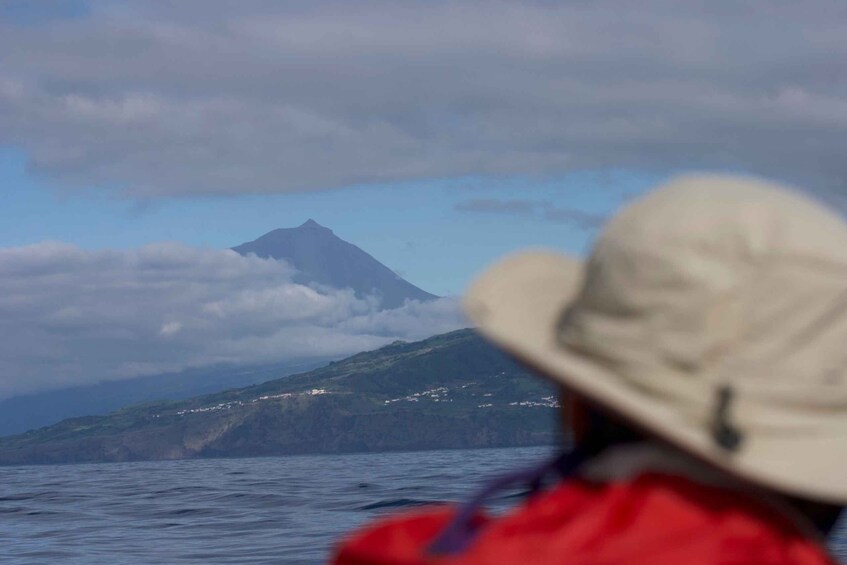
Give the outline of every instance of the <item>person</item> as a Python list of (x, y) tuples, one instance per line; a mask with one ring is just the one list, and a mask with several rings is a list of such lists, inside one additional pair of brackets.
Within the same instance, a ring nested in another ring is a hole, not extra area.
[[(502, 260), (474, 282), (465, 299), (465, 309), (480, 332), (512, 356), (563, 388), (562, 410), (575, 447), (539, 469), (503, 480), (462, 507), (439, 506), (381, 519), (346, 538), (333, 557), (336, 565), (443, 564), (553, 564), (819, 565), (836, 563), (824, 544), (847, 498), (847, 227), (840, 217), (799, 193), (752, 178), (705, 175), (678, 178), (638, 199), (607, 222), (585, 263), (552, 252), (530, 251)], [(520, 507), (495, 518), (479, 509), (486, 495), (516, 478), (533, 483), (533, 493)]]

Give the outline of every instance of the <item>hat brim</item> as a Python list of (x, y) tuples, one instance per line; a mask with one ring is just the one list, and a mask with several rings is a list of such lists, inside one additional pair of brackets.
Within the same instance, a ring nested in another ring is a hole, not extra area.
[(786, 493), (812, 499), (847, 504), (847, 487), (843, 479), (847, 474), (847, 426), (826, 429), (807, 434), (746, 433), (742, 448), (736, 451), (728, 451), (716, 445), (709, 430), (685, 417), (670, 403), (637, 387), (597, 362), (557, 342), (557, 326), (563, 311), (578, 294), (582, 282), (583, 266), (580, 261), (558, 253), (533, 250), (499, 261), (473, 283), (463, 301), (466, 312), (481, 333), (517, 359), (553, 381), (622, 417), (648, 432), (739, 478)]

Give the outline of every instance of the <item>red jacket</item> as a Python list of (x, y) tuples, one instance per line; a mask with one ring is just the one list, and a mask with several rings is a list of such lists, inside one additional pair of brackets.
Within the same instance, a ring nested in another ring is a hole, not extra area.
[(535, 495), (522, 506), (500, 518), (477, 517), (478, 534), (466, 550), (457, 555), (437, 556), (429, 554), (428, 546), (450, 520), (454, 511), (450, 506), (433, 507), (386, 518), (357, 532), (340, 546), (333, 562), (337, 565), (543, 565), (556, 564), (579, 565), (666, 565), (835, 565), (834, 561), (811, 534), (804, 533), (803, 527), (767, 503), (750, 498), (734, 490), (702, 484), (683, 477), (651, 472), (627, 480), (598, 483), (582, 479), (571, 480), (548, 492)]

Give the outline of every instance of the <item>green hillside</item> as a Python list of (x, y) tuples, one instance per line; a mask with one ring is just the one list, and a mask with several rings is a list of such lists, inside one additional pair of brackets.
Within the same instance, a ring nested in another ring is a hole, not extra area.
[(247, 456), (443, 448), (464, 448), (544, 444), (555, 441), (555, 391), (495, 350), (470, 330), (461, 330), (414, 343), (396, 343), (373, 352), (362, 353), (311, 372), (183, 401), (132, 406), (106, 416), (74, 418), (22, 435), (0, 438), (0, 464), (50, 463)]

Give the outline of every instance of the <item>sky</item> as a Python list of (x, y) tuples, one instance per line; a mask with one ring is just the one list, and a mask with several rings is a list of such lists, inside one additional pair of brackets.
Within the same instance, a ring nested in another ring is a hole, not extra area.
[[(799, 188), (841, 210), (847, 209), (847, 5), (840, 1), (719, 3), (658, 0), (459, 2), (433, 1), (293, 2), (200, 0), (160, 1), (7, 0), (0, 2), (0, 324), (7, 338), (0, 342), (0, 396), (228, 361), (273, 361), (296, 355), (340, 355), (463, 326), (456, 300), (479, 270), (506, 253), (529, 247), (545, 247), (585, 256), (605, 217), (673, 175), (692, 170), (764, 176)], [(295, 227), (311, 217), (424, 289), (447, 298), (386, 313), (341, 291), (324, 295), (293, 283), (287, 266), (234, 257), (225, 250), (279, 227)]]

